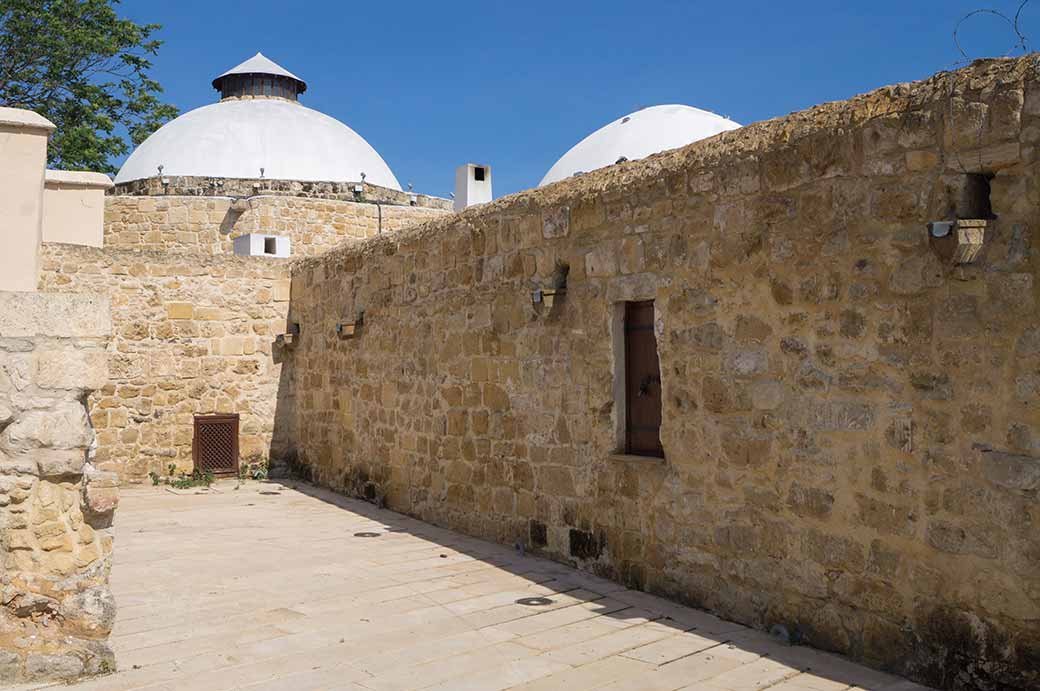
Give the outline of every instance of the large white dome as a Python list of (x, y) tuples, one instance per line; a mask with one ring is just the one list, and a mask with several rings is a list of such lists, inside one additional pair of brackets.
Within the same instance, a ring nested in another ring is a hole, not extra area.
[(156, 176), (161, 165), (163, 175), (238, 178), (258, 178), (262, 167), (264, 178), (310, 181), (357, 182), (363, 172), (367, 183), (400, 190), (400, 184), (380, 155), (358, 134), (338, 120), (292, 101), (271, 99), (243, 99), (222, 101), (193, 110), (166, 124), (145, 140), (125, 162), (115, 179), (116, 183)]
[(660, 105), (643, 109), (614, 121), (589, 135), (572, 148), (551, 167), (538, 186), (543, 186), (569, 177), (617, 163), (620, 159), (635, 160), (663, 151), (680, 147), (725, 131), (740, 128), (738, 123), (710, 112), (684, 105)]
[(187, 176), (237, 178), (260, 178), (320, 182), (358, 182), (362, 180), (375, 185), (400, 190), (398, 181), (378, 153), (358, 134), (338, 120), (299, 104), (298, 96), (308, 88), (303, 80), (261, 54), (257, 54), (213, 80), (213, 87), (221, 93), (222, 101), (190, 111), (166, 124), (145, 140), (124, 163), (115, 180), (116, 184), (158, 175), (160, 165), (164, 176)]

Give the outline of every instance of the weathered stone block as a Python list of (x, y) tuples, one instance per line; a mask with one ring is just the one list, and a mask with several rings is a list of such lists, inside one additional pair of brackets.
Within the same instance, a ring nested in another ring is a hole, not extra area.
[(68, 631), (71, 635), (97, 639), (108, 636), (115, 622), (116, 612), (116, 602), (108, 586), (96, 586), (74, 594), (64, 599), (59, 610)]
[(194, 318), (194, 304), (183, 302), (171, 302), (166, 304), (166, 310), (167, 318), (173, 320), (190, 320)]
[[(893, 292), (900, 295), (913, 295), (928, 289), (942, 285), (943, 277), (943, 269), (937, 257), (932, 252), (916, 254), (902, 261), (893, 271), (889, 280), (889, 289)], [(921, 234), (926, 232), (922, 226)]]
[(616, 275), (618, 272), (618, 260), (617, 253), (614, 247), (610, 246), (601, 246), (585, 254), (584, 263), (586, 275), (590, 277), (607, 277)]
[(936, 520), (929, 523), (926, 532), (926, 542), (937, 550), (954, 554), (973, 554), (986, 558), (995, 558), (997, 554), (997, 547), (982, 528), (975, 526), (968, 528), (959, 526), (947, 521)]
[(108, 514), (115, 510), (119, 503), (118, 477), (116, 473), (88, 469), (84, 481), (84, 502), (85, 508), (89, 513), (99, 516)]
[(546, 211), (542, 216), (542, 229), (543, 235), (546, 239), (565, 237), (569, 234), (570, 220), (570, 211), (569, 207), (563, 206)]
[(86, 449), (39, 449), (28, 452), (37, 462), (40, 476), (45, 478), (60, 477), (72, 477), (81, 475), (86, 461)]
[(1032, 456), (993, 451), (986, 451), (979, 454), (986, 479), (996, 485), (1004, 488), (1022, 492), (1040, 490), (1040, 458)]
[(108, 299), (95, 295), (79, 295), (73, 294), (0, 292), (0, 338), (16, 338), (42, 336), (50, 338), (102, 338), (112, 334), (112, 324)]
[(85, 407), (77, 401), (57, 401), (47, 410), (31, 410), (20, 415), (4, 431), (0, 438), (0, 448), (10, 451), (23, 451), (35, 448), (60, 449), (86, 449), (93, 440)]
[(834, 498), (832, 494), (819, 488), (804, 486), (798, 483), (793, 483), (789, 490), (787, 502), (789, 507), (798, 515), (820, 519), (824, 519), (830, 516), (834, 502)]
[(92, 390), (102, 388), (108, 381), (107, 356), (105, 352), (89, 350), (76, 350), (67, 348), (59, 350), (42, 350), (36, 354), (34, 381), (38, 387), (49, 389), (82, 390), (87, 389)]

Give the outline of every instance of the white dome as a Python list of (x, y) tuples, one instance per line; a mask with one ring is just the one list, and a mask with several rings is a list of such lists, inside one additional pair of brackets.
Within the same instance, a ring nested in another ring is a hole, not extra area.
[(660, 152), (680, 147), (741, 126), (738, 123), (710, 112), (684, 105), (660, 105), (646, 108), (614, 121), (589, 135), (572, 148), (552, 166), (538, 186), (543, 186), (569, 177), (617, 163), (619, 159), (636, 160)]
[(116, 183), (156, 176), (160, 165), (164, 176), (192, 176), (238, 178), (258, 178), (263, 167), (263, 178), (308, 181), (357, 182), (363, 172), (367, 183), (399, 190), (400, 184), (379, 154), (358, 134), (338, 120), (289, 100), (255, 98), (225, 100), (190, 111), (166, 124), (146, 139), (126, 160), (115, 179)]

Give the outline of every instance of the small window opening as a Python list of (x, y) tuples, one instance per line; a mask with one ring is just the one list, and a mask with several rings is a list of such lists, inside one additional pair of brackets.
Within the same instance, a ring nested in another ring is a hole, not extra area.
[(264, 253), (268, 255), (273, 255), (277, 254), (277, 242), (275, 237), (264, 237)]
[(962, 207), (959, 214), (961, 218), (972, 219), (995, 219), (996, 217), (993, 213), (991, 202), (991, 189), (990, 182), (995, 175), (989, 173), (967, 174)]
[(624, 303), (624, 400), (625, 416), (624, 445), (626, 454), (664, 458), (664, 453), (660, 438), (660, 430), (662, 415), (662, 395), (660, 369), (654, 325), (654, 300)]
[(474, 181), (485, 181), (486, 171), (484, 167), (474, 167)]

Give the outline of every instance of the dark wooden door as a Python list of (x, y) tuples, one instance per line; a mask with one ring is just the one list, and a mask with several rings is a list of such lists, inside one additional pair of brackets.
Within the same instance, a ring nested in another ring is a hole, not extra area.
[(660, 440), (661, 410), (661, 381), (656, 339), (654, 332), (654, 301), (642, 301), (626, 303), (625, 316), (626, 390), (626, 453), (637, 455), (663, 457), (663, 450)]
[(218, 414), (216, 415), (198, 415), (194, 416), (193, 459), (195, 470), (217, 474), (237, 474), (239, 465), (239, 414)]

